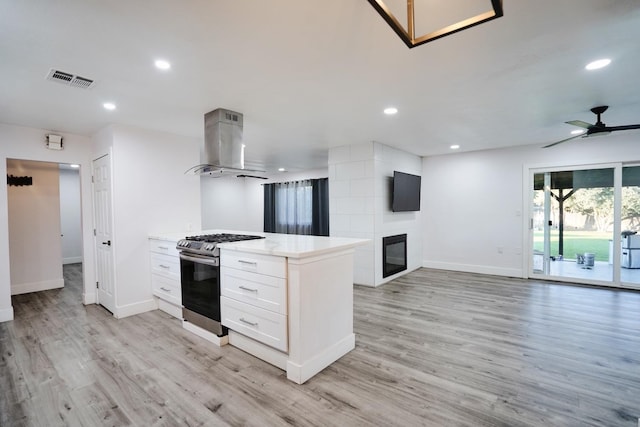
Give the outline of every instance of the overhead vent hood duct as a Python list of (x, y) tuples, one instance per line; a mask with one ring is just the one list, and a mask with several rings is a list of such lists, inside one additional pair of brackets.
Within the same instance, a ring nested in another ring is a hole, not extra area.
[(189, 169), (186, 173), (215, 176), (231, 175), (249, 172), (264, 172), (262, 171), (245, 169), (244, 160), (243, 125), (243, 114), (234, 111), (219, 108), (204, 115), (204, 138), (203, 163)]

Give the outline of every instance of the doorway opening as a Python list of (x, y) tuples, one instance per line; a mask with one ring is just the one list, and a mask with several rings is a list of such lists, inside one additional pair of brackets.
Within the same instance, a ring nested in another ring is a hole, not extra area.
[[(64, 287), (64, 265), (77, 265), (75, 269), (82, 273), (83, 253), (81, 211), (80, 168), (67, 164), (29, 160), (7, 159), (7, 170), (8, 186), (7, 193), (10, 271), (11, 277), (11, 294), (14, 295)], [(20, 178), (28, 178), (29, 185), (20, 185)], [(10, 177), (18, 178), (13, 186), (10, 182)]]

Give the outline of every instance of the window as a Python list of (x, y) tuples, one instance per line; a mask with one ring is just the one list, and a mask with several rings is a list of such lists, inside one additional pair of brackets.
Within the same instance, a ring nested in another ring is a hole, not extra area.
[(281, 183), (264, 184), (264, 231), (287, 234), (295, 234), (329, 236), (328, 187), (328, 178), (323, 178)]

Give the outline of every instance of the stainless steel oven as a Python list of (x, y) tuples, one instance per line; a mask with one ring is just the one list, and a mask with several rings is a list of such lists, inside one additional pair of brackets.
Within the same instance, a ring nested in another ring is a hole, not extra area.
[(178, 241), (177, 248), (180, 252), (181, 289), (184, 321), (189, 322), (219, 336), (227, 335), (227, 328), (221, 325), (220, 293), (221, 289), (220, 278), (220, 250), (217, 244), (247, 240), (260, 239), (265, 237), (261, 236), (230, 234), (210, 234), (206, 235), (188, 237)]
[(183, 253), (180, 256), (181, 287), (182, 293), (183, 315), (184, 320), (192, 323), (219, 336), (226, 335), (227, 329), (221, 325), (220, 308), (220, 276), (219, 257), (210, 257)]

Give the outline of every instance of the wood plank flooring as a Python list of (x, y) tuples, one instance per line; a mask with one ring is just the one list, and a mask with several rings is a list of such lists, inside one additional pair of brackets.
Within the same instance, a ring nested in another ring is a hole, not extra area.
[(288, 381), (282, 371), (230, 346), (218, 348), (182, 329), (179, 321), (159, 311), (117, 320), (98, 305), (82, 306), (80, 265), (65, 266), (65, 289), (14, 296), (15, 321), (0, 324), (0, 426), (481, 426), (637, 426), (640, 415), (640, 292), (593, 288), (489, 276), (420, 269), (377, 289), (355, 286), (354, 319), (356, 349), (301, 386)]

